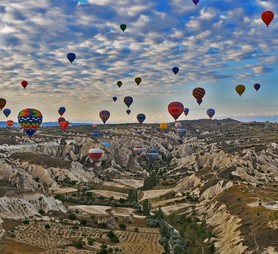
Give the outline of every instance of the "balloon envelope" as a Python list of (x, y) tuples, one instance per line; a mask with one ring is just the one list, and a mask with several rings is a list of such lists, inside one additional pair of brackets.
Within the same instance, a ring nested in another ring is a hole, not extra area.
[(131, 96), (127, 96), (124, 98), (124, 102), (129, 109), (130, 106), (133, 102), (133, 98)]
[(120, 27), (123, 32), (126, 30), (127, 26), (126, 24), (121, 24)]
[(110, 112), (106, 110), (101, 110), (103, 111), (100, 111), (99, 115), (103, 122), (105, 124), (107, 120), (108, 120), (110, 116)]
[(8, 120), (6, 123), (8, 127), (12, 127), (14, 122), (12, 121), (14, 120)]
[(3, 112), (3, 114), (7, 117), (10, 115), (11, 111), (10, 109), (4, 109)]
[(98, 160), (102, 157), (103, 153), (103, 150), (99, 148), (91, 148), (88, 153), (88, 157), (91, 158), (94, 163), (98, 161), (100, 161)]
[(184, 107), (182, 103), (178, 102), (171, 102), (168, 106), (168, 111), (175, 120), (177, 120), (180, 115), (184, 112)]
[(60, 107), (58, 110), (58, 112), (60, 115), (61, 116), (65, 113), (66, 109), (65, 107)]
[(117, 83), (118, 87), (121, 87), (123, 83), (121, 82), (123, 81), (118, 81)]
[(196, 6), (198, 4), (199, 0), (192, 0), (192, 1)]
[(22, 128), (23, 128), (27, 135), (31, 136), (37, 131), (40, 126), (40, 125), (42, 122), (43, 117), (40, 111), (36, 109), (31, 108), (27, 108), (22, 110), (21, 110), (18, 115), (18, 121), (21, 127)]
[(28, 82), (24, 80), (21, 82), (21, 85), (23, 86), (24, 90), (28, 84)]
[(175, 75), (179, 72), (179, 67), (173, 67), (172, 70)]
[(67, 56), (68, 60), (72, 63), (76, 58), (76, 55), (73, 53), (68, 53)]
[(187, 116), (189, 112), (189, 109), (187, 108), (185, 108), (184, 111), (185, 116)]
[(245, 89), (245, 86), (241, 84), (237, 85), (235, 89), (236, 89), (236, 91), (240, 96), (244, 93)]
[(6, 100), (4, 98), (0, 98), (0, 110), (1, 110), (5, 107), (6, 103)]
[(59, 117), (58, 120), (59, 125), (61, 122), (66, 121), (64, 117)]
[(135, 81), (138, 86), (142, 81), (143, 80), (139, 77), (137, 77), (136, 76)]
[(192, 94), (196, 100), (201, 100), (205, 95), (205, 89), (201, 88), (202, 87), (198, 87), (194, 89), (192, 93)]
[(208, 115), (210, 119), (214, 116), (215, 112), (215, 110), (213, 109), (208, 109), (207, 111), (207, 115)]
[(175, 122), (175, 126), (176, 128), (180, 128), (181, 127), (181, 123), (179, 122)]
[(152, 150), (148, 151), (147, 155), (150, 160), (154, 160), (158, 159), (159, 153), (157, 150)]
[(110, 144), (107, 142), (101, 142), (102, 145), (108, 148), (110, 148)]
[(180, 127), (181, 128), (177, 128), (177, 132), (180, 138), (181, 137), (182, 137), (186, 135), (186, 128)]
[(114, 103), (115, 102), (117, 101), (117, 97), (115, 95), (113, 98)]
[(94, 130), (91, 132), (91, 136), (94, 138), (100, 137), (100, 133), (99, 130)]
[(132, 112), (131, 111), (130, 109), (127, 109), (126, 112), (128, 115)]
[(166, 130), (168, 126), (168, 124), (164, 122), (162, 123), (160, 123), (160, 129), (162, 130)]
[(198, 99), (196, 100), (199, 105), (202, 103), (202, 99)]
[(274, 18), (274, 13), (271, 11), (265, 11), (261, 14), (261, 18), (263, 21), (267, 26), (268, 27), (270, 23), (271, 23)]
[(256, 83), (255, 85), (254, 83), (254, 87), (257, 92), (260, 88), (260, 84)]
[(140, 113), (140, 114), (137, 115), (137, 119), (140, 124), (142, 124), (146, 118), (145, 114)]
[(61, 123), (60, 121), (60, 126), (64, 132), (68, 127), (69, 125), (69, 121), (62, 121)]
[(133, 149), (134, 153), (138, 156), (139, 156), (144, 152), (144, 148), (140, 146), (135, 146)]

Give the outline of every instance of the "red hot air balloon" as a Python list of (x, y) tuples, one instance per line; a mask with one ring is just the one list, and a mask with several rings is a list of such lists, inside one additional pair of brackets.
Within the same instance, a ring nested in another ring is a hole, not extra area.
[(168, 106), (168, 111), (175, 120), (177, 120), (179, 117), (184, 111), (184, 107), (182, 103), (178, 102), (171, 102)]
[(69, 121), (64, 121), (60, 123), (60, 125), (63, 131), (65, 131), (69, 125)]
[(23, 86), (24, 90), (28, 84), (28, 82), (24, 80), (21, 82), (21, 85)]
[(274, 13), (271, 11), (265, 11), (261, 14), (261, 18), (263, 21), (267, 26), (268, 27), (270, 23), (271, 23), (274, 18)]
[(99, 148), (91, 148), (88, 153), (88, 157), (92, 159), (93, 163), (94, 164), (99, 161), (103, 154), (103, 150)]
[(193, 95), (196, 99), (197, 100), (202, 100), (203, 96), (204, 98), (205, 93), (205, 89), (198, 87), (194, 89), (192, 93)]
[(110, 112), (106, 110), (101, 110), (103, 111), (100, 111), (99, 115), (103, 122), (105, 124), (107, 120), (108, 120), (110, 116)]
[(134, 153), (138, 156), (139, 156), (144, 152), (144, 148), (138, 145), (139, 146), (135, 146), (133, 149)]
[(61, 122), (66, 121), (64, 117), (59, 117), (58, 120), (59, 125)]
[(14, 122), (12, 121), (14, 120), (8, 120), (6, 123), (8, 127), (12, 127)]

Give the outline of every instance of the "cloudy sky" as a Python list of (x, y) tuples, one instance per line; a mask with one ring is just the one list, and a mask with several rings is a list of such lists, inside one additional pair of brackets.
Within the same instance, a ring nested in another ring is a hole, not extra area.
[[(29, 107), (39, 109), (42, 113), (45, 121), (58, 121), (58, 107), (64, 106), (67, 110), (64, 117), (71, 122), (100, 122), (99, 111), (105, 109), (110, 111), (111, 116), (107, 123), (128, 122), (136, 122), (137, 113), (144, 113), (147, 117), (146, 122), (173, 121), (166, 108), (171, 101), (179, 101), (190, 109), (188, 117), (182, 116), (180, 120), (206, 118), (206, 110), (213, 107), (216, 111), (215, 118), (219, 119), (229, 117), (244, 120), (271, 120), (278, 121), (278, 34), (278, 24), (276, 16), (268, 28), (261, 19), (261, 13), (268, 9), (278, 14), (278, 2), (274, 0), (202, 0), (195, 6), (191, 0), (83, 0), (78, 2), (74, 0), (0, 0), (0, 44), (1, 60), (0, 64), (1, 82), (0, 97), (7, 100), (6, 108), (13, 110), (9, 118), (16, 121), (18, 113), (21, 109)], [(199, 86), (206, 89), (206, 94), (200, 107), (192, 95), (192, 90)], [(134, 101), (130, 108), (132, 114), (126, 115), (127, 106), (123, 103), (124, 96), (132, 96)], [(245, 84), (246, 90), (241, 98), (235, 91), (236, 84)], [(77, 57), (72, 64), (67, 60), (68, 52), (74, 52)], [(143, 81), (138, 87), (134, 81), (135, 77), (141, 77)], [(181, 70), (175, 76), (172, 71), (173, 66), (178, 66)], [(257, 93), (253, 87), (254, 83), (261, 83), (261, 88)], [(25, 90), (21, 85), (21, 80), (27, 80), (29, 84)], [(124, 23), (128, 26), (124, 33), (119, 26)], [(120, 80), (124, 83), (120, 88), (115, 84)], [(5, 116), (1, 113), (0, 121), (6, 121)], [(112, 96), (117, 96), (118, 100), (113, 103)]]

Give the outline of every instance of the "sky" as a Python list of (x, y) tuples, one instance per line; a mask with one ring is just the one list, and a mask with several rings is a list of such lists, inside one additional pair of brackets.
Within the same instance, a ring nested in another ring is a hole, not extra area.
[[(13, 111), (8, 118), (17, 122), (18, 112), (25, 108), (34, 108), (40, 110), (43, 115), (43, 121), (56, 121), (59, 117), (58, 108), (62, 106), (66, 107), (65, 118), (71, 122), (86, 122), (100, 123), (99, 112), (107, 109), (111, 115), (107, 123), (116, 123), (137, 122), (136, 116), (140, 113), (145, 113), (147, 123), (174, 121), (167, 109), (170, 102), (177, 101), (190, 109), (188, 116), (182, 115), (179, 120), (208, 118), (206, 110), (213, 107), (216, 112), (214, 118), (219, 119), (230, 117), (244, 121), (278, 121), (278, 51), (277, 18), (267, 27), (261, 19), (261, 12), (268, 10), (278, 13), (278, 2), (274, 0), (200, 0), (196, 7), (191, 0), (120, 0), (78, 0), (0, 0), (0, 49), (1, 57), (0, 68), (1, 84), (0, 97), (7, 100), (6, 107)], [(192, 90), (197, 87), (203, 87), (207, 92), (200, 107), (192, 95)], [(125, 96), (132, 96), (134, 101), (130, 108), (131, 112), (128, 116), (123, 100)], [(235, 86), (243, 83), (247, 88), (241, 97), (235, 92)], [(68, 61), (67, 54), (71, 52), (76, 53), (76, 58), (72, 64)], [(138, 87), (134, 80), (137, 76), (142, 78), (142, 82)], [(22, 79), (28, 81), (28, 86), (24, 90), (21, 84)], [(252, 86), (256, 83), (262, 84), (260, 90), (256, 91)], [(180, 69), (176, 76), (171, 70), (175, 65)], [(127, 28), (124, 32), (120, 29), (120, 24), (126, 24)], [(7, 121), (6, 117), (0, 113), (0, 121)], [(115, 84), (120, 80), (124, 83), (120, 88)], [(116, 102), (112, 101), (113, 96), (118, 97)]]

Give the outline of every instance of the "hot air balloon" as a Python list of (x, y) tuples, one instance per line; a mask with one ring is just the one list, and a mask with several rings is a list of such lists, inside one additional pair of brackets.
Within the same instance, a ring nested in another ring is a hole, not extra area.
[(28, 82), (24, 80), (21, 82), (21, 85), (23, 86), (24, 90), (28, 84)]
[(117, 101), (117, 97), (115, 95), (113, 98), (114, 103), (115, 102)]
[(10, 115), (11, 111), (10, 109), (4, 109), (3, 112), (3, 114), (7, 117)]
[(58, 120), (59, 125), (61, 122), (66, 121), (64, 117), (59, 117)]
[(175, 122), (175, 126), (176, 128), (180, 128), (181, 127), (181, 123), (179, 122)]
[(179, 67), (173, 67), (172, 70), (175, 75), (179, 72)]
[(94, 138), (96, 138), (100, 137), (100, 133), (99, 130), (94, 130), (91, 132), (91, 136)]
[(92, 159), (93, 163), (94, 164), (99, 161), (103, 154), (103, 150), (99, 148), (91, 148), (88, 153), (88, 157)]
[(245, 86), (241, 84), (240, 84), (238, 85), (237, 85), (235, 89), (237, 93), (241, 96), (244, 92), (245, 90)]
[(92, 124), (92, 128), (97, 128), (97, 124)]
[(202, 100), (202, 99), (205, 95), (205, 89), (201, 88), (202, 87), (198, 87), (194, 89), (192, 93), (196, 100)]
[(23, 128), (25, 133), (31, 137), (38, 129), (39, 128), (41, 123), (42, 123), (43, 117), (40, 111), (36, 109), (31, 108), (27, 108), (22, 110), (21, 110), (18, 115), (18, 121), (21, 127), (22, 128)]
[(58, 112), (60, 115), (61, 116), (65, 113), (66, 109), (65, 107), (60, 107), (58, 110)]
[(126, 30), (127, 26), (126, 24), (121, 24), (120, 27), (123, 32)]
[(102, 145), (108, 148), (110, 148), (110, 144), (107, 142), (101, 142)]
[(163, 122), (164, 123), (160, 123), (160, 129), (162, 130), (166, 130), (168, 126), (167, 123)]
[(139, 156), (144, 152), (144, 148), (139, 145), (137, 147), (136, 145), (133, 149), (134, 153), (138, 156)]
[(4, 98), (0, 98), (0, 110), (1, 110), (5, 107), (6, 103), (6, 100)]
[(130, 109), (127, 109), (126, 112), (128, 115), (132, 112), (131, 111)]
[(255, 85), (254, 83), (254, 87), (257, 92), (260, 88), (260, 84), (256, 83)]
[(189, 109), (187, 108), (185, 108), (184, 111), (185, 116), (187, 116), (189, 112)]
[(207, 111), (207, 115), (208, 115), (210, 119), (214, 116), (215, 112), (215, 110), (211, 108), (212, 109), (208, 109)]
[(60, 121), (60, 126), (64, 132), (68, 127), (69, 125), (69, 121), (62, 121), (61, 123)]
[(143, 80), (139, 77), (137, 77), (136, 76), (135, 81), (138, 86), (142, 81)]
[(127, 96), (124, 98), (124, 102), (129, 109), (130, 106), (133, 102), (133, 98), (131, 96)]
[(178, 102), (171, 102), (168, 106), (168, 111), (175, 120), (177, 120), (179, 117), (184, 111), (184, 107), (182, 103)]
[(110, 116), (110, 112), (106, 110), (101, 110), (103, 111), (100, 111), (99, 115), (103, 122), (105, 124), (107, 120), (108, 120)]
[(181, 137), (182, 137), (186, 135), (186, 128), (180, 127), (181, 128), (177, 128), (177, 132), (180, 138)]
[(117, 84), (119, 88), (121, 87), (123, 83), (121, 82), (123, 81), (118, 81)]
[(137, 119), (140, 124), (142, 124), (146, 118), (145, 114), (140, 113), (140, 114), (137, 115)]
[(76, 58), (76, 55), (73, 53), (68, 53), (67, 56), (68, 60), (72, 63)]
[(202, 99), (198, 99), (196, 100), (199, 105), (202, 103)]
[(192, 1), (196, 6), (198, 4), (199, 0), (192, 0)]
[(14, 120), (8, 120), (6, 123), (8, 127), (12, 127), (14, 122), (12, 121)]
[(261, 14), (261, 18), (263, 21), (267, 26), (268, 27), (270, 23), (271, 23), (274, 18), (274, 13), (271, 11), (265, 11)]
[(149, 151), (148, 151), (147, 155), (150, 160), (153, 161), (157, 159), (158, 159), (159, 153), (157, 150), (151, 150)]

